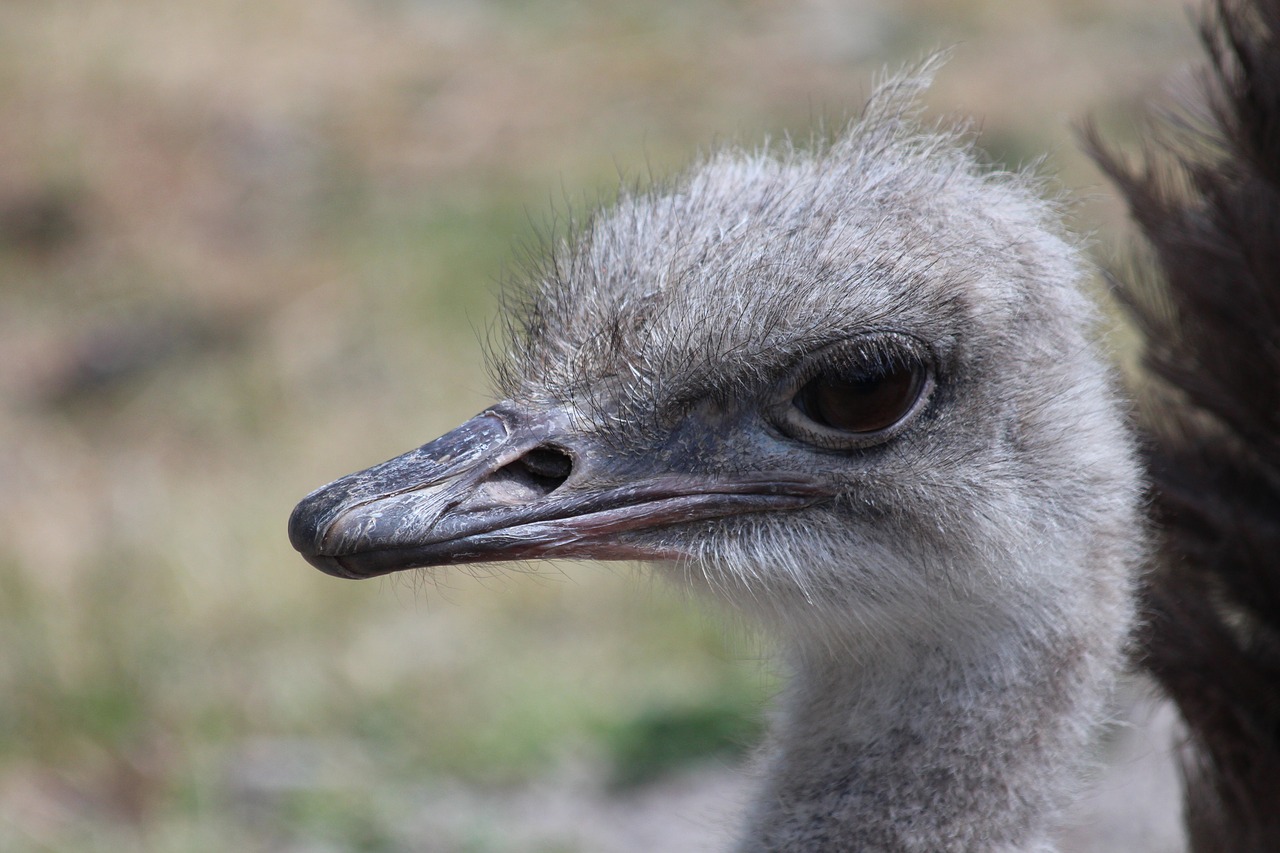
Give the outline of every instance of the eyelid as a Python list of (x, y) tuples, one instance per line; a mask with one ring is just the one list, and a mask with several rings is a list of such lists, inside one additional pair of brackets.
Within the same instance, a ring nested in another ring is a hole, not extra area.
[(907, 358), (920, 363), (932, 374), (936, 360), (931, 347), (919, 339), (899, 332), (870, 332), (828, 344), (801, 357), (780, 382), (781, 391), (789, 399), (824, 370), (869, 363), (873, 358), (883, 364), (885, 355)]

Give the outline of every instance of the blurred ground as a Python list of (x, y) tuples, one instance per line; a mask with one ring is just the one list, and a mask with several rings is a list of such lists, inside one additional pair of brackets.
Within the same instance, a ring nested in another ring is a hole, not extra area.
[(479, 343), (494, 311), (493, 285), (556, 207), (578, 209), (611, 195), (618, 180), (666, 173), (715, 140), (807, 133), (813, 119), (856, 110), (874, 73), (955, 46), (930, 100), (937, 114), (975, 115), (991, 156), (1014, 165), (1048, 152), (1045, 168), (1083, 196), (1078, 226), (1111, 235), (1121, 220), (1097, 174), (1076, 151), (1069, 124), (1091, 114), (1114, 139), (1131, 138), (1128, 112), (1194, 53), (1184, 0), (967, 0), (738, 0), (639, 2), (384, 0), (9, 0), (0, 5), (0, 848), (7, 851), (402, 850), (456, 851), (697, 849), (728, 827), (738, 787), (724, 772), (754, 740), (774, 677), (760, 659), (768, 649), (628, 569), (558, 565), (475, 579), (464, 574), (352, 584), (319, 575), (289, 551), (283, 528), (294, 501), (322, 482), (429, 440), (487, 403)]

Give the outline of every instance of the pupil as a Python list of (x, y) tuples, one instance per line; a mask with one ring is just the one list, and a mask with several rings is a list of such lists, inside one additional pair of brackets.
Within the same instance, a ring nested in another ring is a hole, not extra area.
[(882, 372), (849, 376), (822, 374), (809, 383), (798, 398), (799, 407), (813, 420), (827, 427), (850, 433), (869, 433), (888, 428), (902, 418), (915, 402), (921, 382), (920, 370), (904, 365), (887, 365)]

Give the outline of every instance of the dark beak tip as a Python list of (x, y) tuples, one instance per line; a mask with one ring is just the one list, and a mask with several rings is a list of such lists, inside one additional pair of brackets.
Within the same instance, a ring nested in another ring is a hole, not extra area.
[[(344, 559), (344, 554), (325, 553), (325, 542), (332, 526), (332, 521), (342, 505), (341, 500), (335, 500), (335, 490), (328, 486), (312, 493), (299, 502), (290, 515), (288, 529), (289, 542), (311, 566), (331, 576), (346, 579), (362, 579), (384, 573), (375, 570), (365, 571), (352, 568)], [(338, 492), (340, 499), (346, 492)]]
[(319, 554), (324, 533), (319, 522), (329, 513), (324, 512), (322, 507), (317, 506), (317, 498), (322, 495), (323, 490), (310, 494), (296, 505), (290, 516), (288, 524), (288, 534), (291, 545), (315, 566), (314, 558), (323, 559)]

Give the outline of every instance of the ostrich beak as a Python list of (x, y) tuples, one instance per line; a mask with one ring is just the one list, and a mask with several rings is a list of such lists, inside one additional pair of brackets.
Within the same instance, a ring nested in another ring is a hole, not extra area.
[(543, 558), (676, 559), (688, 553), (662, 537), (644, 535), (671, 525), (744, 513), (797, 508), (813, 503), (830, 493), (814, 480), (791, 475), (759, 474), (730, 478), (659, 469), (670, 466), (660, 461), (629, 466), (627, 475), (611, 472), (612, 452), (569, 426), (569, 417), (557, 410), (532, 413), (501, 403), (418, 449), (326, 485), (304, 498), (293, 511), (288, 530), (293, 546), (314, 566), (337, 577), (366, 578), (411, 568)]

